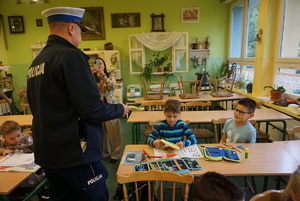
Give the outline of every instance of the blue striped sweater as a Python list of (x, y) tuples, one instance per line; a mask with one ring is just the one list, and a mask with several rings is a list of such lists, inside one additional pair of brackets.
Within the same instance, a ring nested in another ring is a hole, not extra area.
[[(185, 148), (186, 147), (197, 143), (197, 140), (191, 129), (189, 129), (187, 124), (183, 121), (182, 120), (178, 120), (175, 125), (176, 126), (170, 127), (165, 119), (157, 124), (152, 132), (149, 136), (147, 140), (147, 144), (151, 145), (153, 148), (153, 141), (157, 139), (163, 139), (170, 142), (175, 143), (182, 141)], [(186, 140), (184, 142), (184, 136), (186, 136)]]

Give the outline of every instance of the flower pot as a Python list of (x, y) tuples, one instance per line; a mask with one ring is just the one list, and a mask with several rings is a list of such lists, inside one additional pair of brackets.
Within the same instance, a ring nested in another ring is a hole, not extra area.
[(272, 101), (276, 101), (277, 100), (282, 99), (282, 94), (278, 92), (280, 91), (273, 90), (269, 91), (271, 92), (271, 96), (270, 100)]
[(157, 72), (162, 72), (162, 68), (160, 67), (158, 67), (157, 70)]

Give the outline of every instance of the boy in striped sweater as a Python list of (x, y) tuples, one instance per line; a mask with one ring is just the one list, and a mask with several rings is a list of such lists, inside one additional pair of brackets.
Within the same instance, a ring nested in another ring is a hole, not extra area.
[[(165, 106), (164, 114), (166, 119), (162, 121), (157, 124), (152, 132), (149, 136), (147, 140), (147, 144), (151, 145), (153, 147), (158, 148), (162, 148), (165, 144), (160, 140), (163, 139), (173, 143), (182, 148), (195, 144), (197, 140), (191, 129), (189, 129), (187, 124), (184, 121), (180, 120), (180, 116), (181, 106), (180, 102), (177, 100), (172, 100), (170, 99), (166, 101)], [(186, 139), (183, 138), (186, 137)]]

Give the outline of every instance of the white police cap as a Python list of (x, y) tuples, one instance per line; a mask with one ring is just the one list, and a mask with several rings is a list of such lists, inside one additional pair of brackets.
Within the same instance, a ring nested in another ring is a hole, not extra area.
[(82, 31), (86, 31), (88, 29), (83, 25), (82, 24), (82, 18), (85, 11), (86, 10), (81, 8), (65, 7), (55, 7), (48, 9), (44, 10), (41, 14), (46, 17), (47, 17), (48, 23), (61, 21), (64, 22), (72, 22), (77, 24), (81, 27)]

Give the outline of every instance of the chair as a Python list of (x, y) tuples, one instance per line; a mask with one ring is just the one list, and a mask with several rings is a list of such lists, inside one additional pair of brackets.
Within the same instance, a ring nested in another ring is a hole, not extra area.
[(150, 102), (145, 102), (141, 103), (141, 106), (145, 108), (145, 111), (163, 111), (164, 109), (165, 102), (163, 101), (148, 101)]
[(1, 99), (0, 102), (0, 111), (1, 109), (0, 114), (3, 115), (12, 115), (11, 106), (7, 103), (5, 99)]
[(295, 132), (296, 133), (300, 133), (300, 126), (296, 126), (291, 129), (287, 129), (286, 131), (288, 141), (289, 140), (296, 140)]
[[(179, 90), (180, 92), (179, 97), (183, 99), (189, 99), (200, 98), (200, 93), (203, 77), (203, 75), (199, 81), (196, 77), (196, 79), (191, 81), (183, 81), (182, 77), (181, 75), (179, 80), (178, 76), (176, 77), (178, 84)], [(192, 93), (186, 93), (186, 91), (184, 85), (186, 83), (192, 84)]]
[(259, 143), (265, 143), (269, 142), (269, 138), (271, 136), (267, 133), (261, 130), (260, 129), (260, 122), (256, 122), (255, 120), (251, 119), (249, 122), (255, 127), (256, 131), (256, 142)]
[(28, 103), (21, 103), (20, 105), (22, 109), (23, 114), (25, 115), (30, 114), (30, 110), (29, 105)]
[[(147, 186), (148, 201), (155, 200), (155, 197), (153, 188), (156, 182), (154, 181), (159, 181), (160, 186), (158, 190), (159, 190), (160, 201), (163, 201), (164, 190), (163, 185), (164, 187), (163, 181), (173, 182), (172, 189), (172, 201), (174, 201), (175, 197), (176, 183), (180, 183), (185, 184), (184, 191), (184, 201), (188, 201), (189, 187), (188, 183), (189, 184), (193, 183), (194, 179), (193, 175), (189, 174), (178, 174), (170, 171), (151, 170), (147, 171), (140, 171), (132, 173), (126, 176), (117, 176), (117, 182), (123, 185), (124, 201), (128, 201), (129, 197), (132, 196), (135, 196), (135, 200), (139, 201), (139, 191), (142, 189), (138, 187), (138, 183), (142, 182), (146, 182), (147, 183), (143, 186)], [(134, 183), (134, 190), (131, 190), (132, 195), (128, 195), (128, 191), (126, 185), (128, 183)], [(133, 195), (133, 191), (135, 194)]]
[[(200, 111), (209, 110), (210, 105), (211, 107), (211, 102), (188, 102), (182, 104), (182, 110), (185, 111)], [(203, 129), (196, 125), (191, 125), (190, 127), (197, 139), (204, 139), (207, 144), (207, 138), (211, 144), (212, 143), (212, 139), (215, 135), (215, 134), (207, 129)]]
[[(163, 98), (163, 92), (165, 85), (166, 79), (167, 78), (163, 76), (161, 82), (146, 82), (143, 76), (142, 78), (142, 82), (144, 87), (145, 93), (146, 94), (144, 98), (146, 100), (162, 100)], [(153, 90), (147, 86), (150, 84), (152, 85), (155, 84), (160, 85), (158, 89), (157, 94), (153, 94), (155, 95), (149, 93), (149, 90)]]
[[(235, 73), (233, 78), (228, 78), (226, 73), (225, 81), (223, 78), (217, 79), (216, 77), (213, 79), (209, 79), (208, 74), (207, 77), (208, 81), (211, 91), (211, 95), (215, 97), (227, 97), (232, 96), (232, 92), (234, 84), (236, 78), (236, 74)], [(223, 88), (223, 91), (219, 91), (219, 88)], [(211, 82), (215, 83), (214, 84), (214, 86), (212, 86)]]
[(250, 201), (279, 201), (283, 192), (283, 190), (268, 190), (264, 192), (256, 195), (251, 198)]
[(14, 191), (10, 194), (8, 195), (9, 199), (25, 201), (31, 200), (32, 197), (35, 196), (43, 190), (43, 188), (47, 188), (48, 183), (48, 179), (45, 177), (36, 187), (32, 189), (33, 188), (26, 188), (22, 189), (25, 191)]

